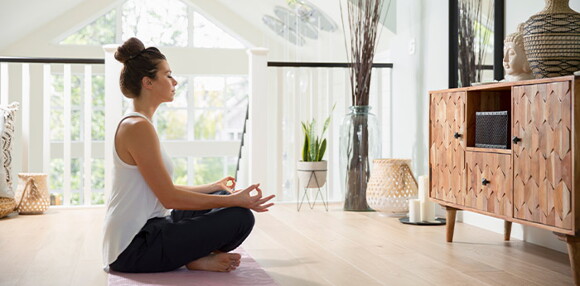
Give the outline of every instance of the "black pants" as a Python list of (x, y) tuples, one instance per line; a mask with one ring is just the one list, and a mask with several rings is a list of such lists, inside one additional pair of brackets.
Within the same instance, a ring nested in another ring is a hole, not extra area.
[[(250, 209), (236, 207), (197, 211), (187, 211), (173, 210), (170, 216), (149, 219), (130, 244), (110, 266), (112, 270), (120, 272), (140, 273), (145, 272), (161, 272), (174, 270), (181, 267), (190, 262), (206, 256), (215, 251), (228, 252), (238, 247), (249, 235), (254, 225), (254, 217)], [(222, 191), (213, 194), (225, 194), (228, 192)]]

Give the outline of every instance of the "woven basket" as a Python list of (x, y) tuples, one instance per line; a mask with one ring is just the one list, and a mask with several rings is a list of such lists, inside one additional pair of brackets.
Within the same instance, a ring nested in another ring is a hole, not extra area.
[(405, 159), (377, 159), (373, 161), (373, 167), (366, 191), (367, 202), (369, 206), (377, 211), (380, 211), (390, 215), (403, 215), (408, 212), (408, 199), (418, 196), (418, 188), (417, 183), (412, 173), (410, 166), (411, 160)]
[(0, 198), (0, 218), (2, 218), (13, 212), (16, 206), (16, 203), (14, 199), (13, 198), (1, 197)]
[(525, 22), (523, 34), (525, 51), (527, 58), (535, 78), (541, 78), (563, 76), (572, 74), (580, 69), (580, 14), (576, 12), (569, 7), (569, 0), (545, 0), (546, 6), (543, 10), (532, 16)]
[(50, 199), (47, 182), (47, 174), (39, 173), (18, 173), (19, 181), (16, 197), (19, 202), (16, 210), (21, 214), (41, 214), (48, 209), (50, 203)]

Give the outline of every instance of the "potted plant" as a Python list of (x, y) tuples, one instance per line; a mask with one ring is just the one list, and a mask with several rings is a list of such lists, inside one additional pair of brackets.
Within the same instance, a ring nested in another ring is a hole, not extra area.
[(323, 187), (326, 182), (327, 168), (327, 161), (323, 159), (326, 150), (327, 140), (324, 136), (327, 129), (330, 123), (331, 115), (325, 119), (322, 131), (319, 136), (317, 133), (317, 123), (315, 119), (308, 122), (302, 122), (302, 128), (304, 135), (304, 144), (302, 148), (302, 160), (299, 161), (297, 165), (297, 172), (300, 181), (305, 188), (318, 188)]

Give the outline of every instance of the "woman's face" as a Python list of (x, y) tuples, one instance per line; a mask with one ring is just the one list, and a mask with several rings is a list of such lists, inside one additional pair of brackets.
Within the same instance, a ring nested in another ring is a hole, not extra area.
[(175, 86), (177, 85), (177, 81), (172, 77), (172, 73), (167, 61), (163, 60), (157, 65), (158, 69), (156, 77), (153, 81), (154, 94), (160, 96), (163, 102), (169, 102), (173, 101), (175, 93)]

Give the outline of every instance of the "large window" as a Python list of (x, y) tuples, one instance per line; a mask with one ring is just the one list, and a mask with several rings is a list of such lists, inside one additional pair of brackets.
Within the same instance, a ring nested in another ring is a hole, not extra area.
[[(65, 75), (60, 71), (51, 73), (52, 83), (50, 101), (50, 127), (51, 155), (49, 177), (52, 205), (96, 205), (104, 203), (104, 153), (111, 150), (103, 150), (105, 117), (104, 76), (100, 74), (92, 74), (90, 81), (90, 90), (91, 98), (86, 98), (84, 73), (72, 73), (70, 77), (70, 92), (68, 97), (65, 91)], [(174, 101), (160, 106), (153, 121), (163, 145), (166, 147), (174, 142), (186, 143), (184, 149), (196, 148), (195, 142), (217, 141), (230, 142), (240, 140), (247, 106), (248, 83), (246, 76), (213, 76), (175, 75), (178, 84)], [(183, 155), (186, 151), (172, 158), (174, 165), (173, 183), (186, 185), (210, 183), (227, 175), (234, 176), (237, 160), (237, 156), (217, 156), (211, 153), (199, 152), (194, 155)], [(91, 157), (86, 158), (82, 148), (87, 148), (85, 142), (85, 132), (90, 132)], [(90, 125), (83, 124), (86, 115), (84, 111), (85, 100), (90, 100)], [(90, 181), (84, 171), (85, 160), (90, 160)], [(70, 142), (68, 163), (65, 155), (67, 146), (66, 141)], [(125, 109), (129, 107), (130, 100), (124, 100)], [(88, 193), (85, 184), (90, 184)], [(90, 130), (85, 130), (85, 126), (90, 126)], [(64, 102), (69, 97), (69, 103)]]
[[(65, 45), (101, 45), (121, 42), (130, 37), (136, 37), (140, 39), (148, 46), (168, 46), (185, 47), (242, 49), (246, 46), (234, 36), (224, 30), (218, 23), (214, 23), (181, 0), (167, 0), (162, 2), (154, 0), (127, 0), (83, 27), (64, 38), (59, 43)], [(115, 24), (120, 21), (120, 25)]]

